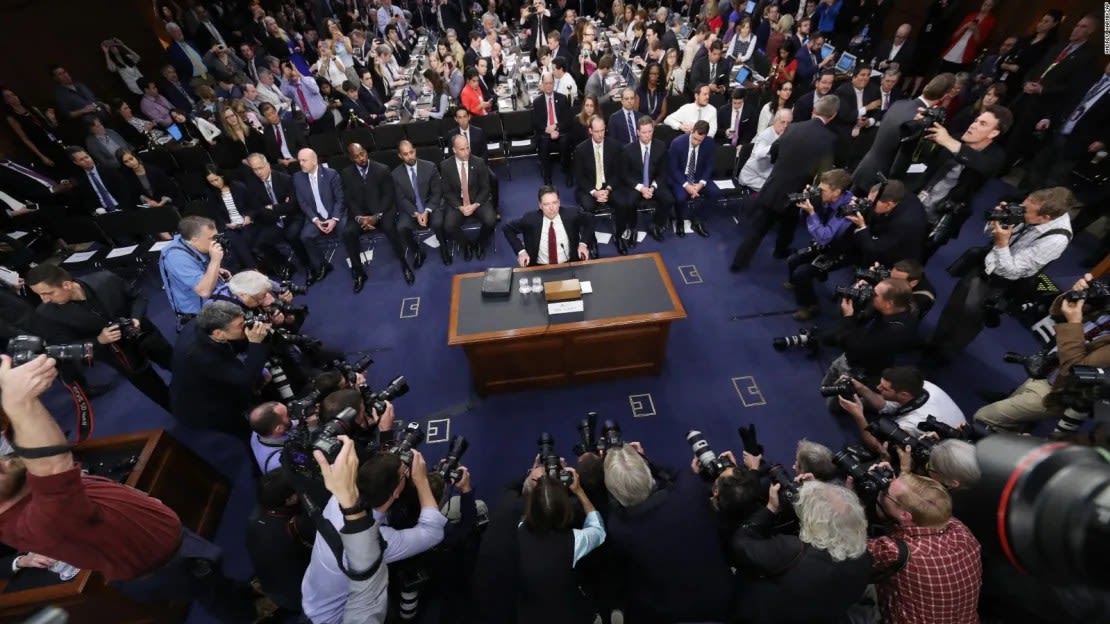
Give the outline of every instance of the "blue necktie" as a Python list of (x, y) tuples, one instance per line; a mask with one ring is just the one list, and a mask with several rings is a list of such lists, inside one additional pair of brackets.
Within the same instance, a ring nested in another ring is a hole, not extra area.
[(416, 171), (415, 167), (410, 167), (409, 170), (411, 182), (415, 199), (415, 203), (419, 213), (425, 212), (425, 208), (420, 195), (417, 180)]
[(642, 184), (646, 187), (650, 186), (649, 170), (650, 154), (650, 147), (645, 147), (643, 154), (643, 161)]
[(91, 179), (95, 190), (105, 209), (110, 212), (117, 208), (117, 204), (114, 199), (100, 179), (98, 171), (94, 169), (90, 174)]
[(628, 127), (629, 139), (629, 143), (635, 140), (636, 135), (634, 127), (633, 118), (631, 111), (626, 111), (626, 119)]

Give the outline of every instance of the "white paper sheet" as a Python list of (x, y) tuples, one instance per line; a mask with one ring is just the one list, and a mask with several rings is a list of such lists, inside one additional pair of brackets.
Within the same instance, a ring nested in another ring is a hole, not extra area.
[(439, 248), (440, 244), (439, 240), (434, 236), (429, 236), (422, 242), (427, 246), (433, 249)]
[(731, 179), (724, 179), (720, 180), (713, 180), (719, 189), (724, 190), (731, 190), (735, 189), (735, 185)]
[(72, 254), (65, 259), (63, 263), (78, 263), (86, 261), (90, 259), (96, 255), (97, 251), (88, 251), (84, 252), (79, 252)]
[(588, 294), (592, 293), (592, 281), (580, 281), (580, 288), (582, 294)]
[(150, 252), (159, 252), (167, 245), (172, 241), (160, 241), (153, 244), (150, 248)]
[(9, 233), (8, 236), (13, 239), (17, 240), (29, 234), (25, 231), (16, 230)]
[(563, 314), (565, 313), (584, 312), (584, 302), (580, 299), (548, 303), (548, 311), (549, 315)]
[(604, 232), (595, 232), (595, 238), (598, 244), (608, 244), (611, 242), (612, 236), (611, 234)]
[(923, 163), (916, 163), (909, 166), (907, 170), (907, 174), (916, 174), (925, 172), (927, 170), (927, 166)]
[(137, 249), (137, 245), (130, 245), (132, 246), (121, 247), (115, 248), (108, 253), (106, 257), (110, 259), (113, 258), (129, 255), (133, 253)]
[(528, 147), (532, 145), (532, 141), (529, 139), (525, 140), (515, 140), (511, 142), (511, 147)]

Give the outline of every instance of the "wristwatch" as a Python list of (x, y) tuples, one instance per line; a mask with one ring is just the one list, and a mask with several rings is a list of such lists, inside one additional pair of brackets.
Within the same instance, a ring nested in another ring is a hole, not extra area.
[(361, 500), (355, 502), (355, 506), (350, 508), (345, 508), (340, 505), (340, 511), (344, 516), (348, 516), (357, 514), (364, 511), (363, 505)]

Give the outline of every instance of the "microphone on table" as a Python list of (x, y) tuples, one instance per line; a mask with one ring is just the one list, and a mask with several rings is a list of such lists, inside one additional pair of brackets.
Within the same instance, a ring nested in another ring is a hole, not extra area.
[(575, 266), (576, 256), (571, 256), (567, 248), (566, 244), (561, 242), (560, 246), (568, 258), (568, 265), (572, 270), (572, 274), (571, 279), (577, 279), (576, 272), (577, 267)]

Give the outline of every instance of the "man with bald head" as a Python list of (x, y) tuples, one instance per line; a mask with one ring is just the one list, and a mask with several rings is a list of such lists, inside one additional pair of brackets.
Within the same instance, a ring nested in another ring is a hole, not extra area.
[(637, 140), (638, 97), (632, 88), (625, 88), (621, 93), (621, 109), (615, 112), (610, 116), (607, 126), (608, 136), (616, 140), (622, 145), (627, 145)]
[(429, 228), (434, 232), (445, 265), (451, 264), (452, 260), (443, 227), (442, 182), (437, 166), (430, 161), (418, 159), (412, 142), (403, 139), (398, 146), (398, 155), (402, 163), (392, 171), (398, 215), (397, 226), (398, 238), (417, 258), (415, 264), (418, 269), (424, 262), (425, 253), (414, 236), (414, 230), (418, 228)]
[[(453, 155), (440, 164), (440, 172), (443, 182), (443, 226), (446, 234), (456, 242), (463, 251), (464, 259), (468, 261), (473, 257), (483, 260), (497, 221), (497, 211), (491, 200), (487, 165), (483, 160), (470, 154), (469, 144), (461, 135), (452, 138)], [(471, 243), (463, 229), (465, 219), (475, 217), (481, 225), (481, 230), (476, 240)]]
[(892, 40), (885, 41), (879, 45), (871, 66), (880, 72), (885, 72), (891, 69), (898, 69), (904, 72), (911, 68), (915, 53), (915, 46), (910, 37), (912, 30), (911, 24), (904, 23), (898, 27)]
[(299, 261), (308, 273), (312, 273), (312, 265), (300, 233), (306, 220), (296, 203), (291, 175), (282, 169), (272, 167), (262, 153), (251, 153), (247, 159), (247, 163), (253, 174), (244, 180), (255, 218), (259, 222), (277, 227)]
[[(400, 261), (405, 282), (411, 285), (415, 278), (406, 261), (404, 250), (397, 236), (397, 211), (395, 207), (395, 193), (393, 180), (387, 167), (379, 163), (370, 160), (366, 149), (360, 143), (350, 143), (347, 152), (352, 164), (344, 170), (341, 175), (348, 218), (343, 236), (349, 258), (359, 257), (359, 239), (362, 234), (378, 231), (383, 232)], [(366, 279), (366, 275), (360, 264), (352, 264), (352, 271), (355, 282), (354, 292), (360, 292)], [(423, 263), (418, 256), (418, 265)]]
[[(328, 168), (319, 166), (317, 153), (308, 147), (298, 151), (297, 157), (300, 170), (293, 175), (294, 190), (297, 201), (306, 220), (301, 232), (311, 265), (307, 284), (311, 285), (325, 278), (333, 269), (317, 245), (317, 239), (323, 237), (337, 238), (342, 233), (346, 215), (343, 189), (339, 174)], [(361, 267), (361, 260), (357, 254), (349, 258), (352, 267)]]

